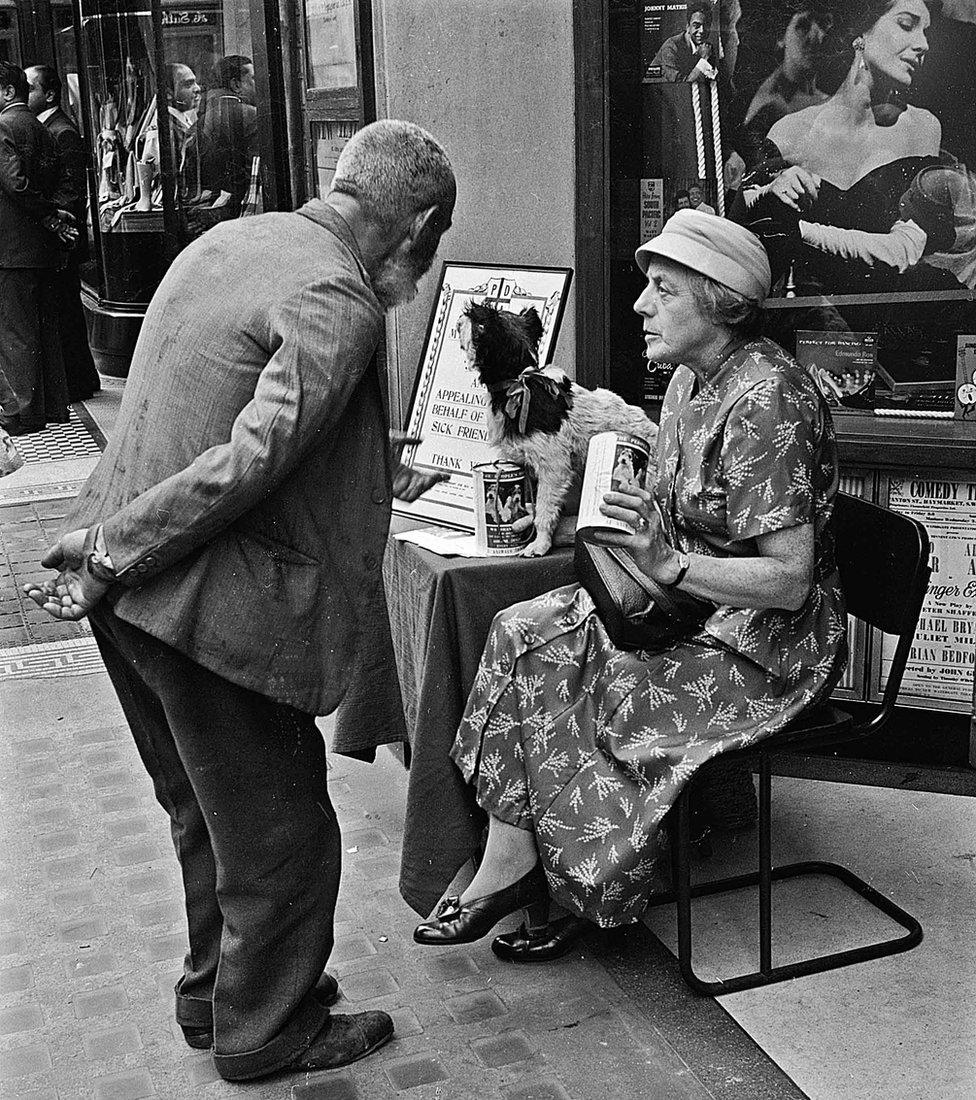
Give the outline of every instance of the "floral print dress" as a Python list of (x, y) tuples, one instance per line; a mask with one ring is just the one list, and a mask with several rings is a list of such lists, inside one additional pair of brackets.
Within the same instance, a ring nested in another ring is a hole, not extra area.
[(771, 340), (754, 340), (733, 353), (704, 386), (688, 368), (677, 368), (665, 397), (658, 440), (656, 497), (673, 543), (687, 552), (719, 556), (756, 556), (756, 536), (811, 522), (815, 532), (815, 572), (810, 595), (798, 612), (718, 607), (698, 634), (661, 653), (622, 652), (611, 644), (585, 590), (573, 584), (504, 610), (495, 619), (451, 755), (488, 812), (516, 826), (533, 830), (552, 895), (565, 908), (607, 927), (637, 920), (651, 891), (662, 886), (663, 818), (697, 768), (721, 751), (745, 747), (779, 729), (834, 688), (847, 660), (846, 621), (828, 526), (838, 482), (836, 447), (830, 415), (810, 376)]

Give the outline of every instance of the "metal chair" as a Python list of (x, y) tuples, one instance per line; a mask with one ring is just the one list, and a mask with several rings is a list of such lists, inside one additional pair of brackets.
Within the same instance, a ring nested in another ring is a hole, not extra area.
[[(678, 958), (681, 974), (695, 992), (715, 996), (813, 974), (907, 950), (922, 942), (922, 928), (913, 917), (846, 868), (832, 862), (806, 861), (773, 868), (771, 860), (771, 758), (842, 743), (875, 734), (886, 723), (893, 712), (930, 575), (928, 534), (920, 522), (846, 494), (838, 494), (833, 517), (837, 560), (849, 615), (898, 638), (880, 702), (857, 722), (852, 715), (830, 704), (815, 707), (785, 729), (749, 749), (722, 756), (743, 758), (759, 773), (759, 871), (690, 885), (690, 791), (686, 785), (674, 808), (673, 847), (674, 891), (651, 900), (651, 906), (677, 901)], [(901, 936), (776, 966), (772, 962), (771, 882), (807, 875), (835, 876), (906, 930)], [(759, 885), (759, 970), (709, 982), (695, 974), (692, 964), (692, 899)]]

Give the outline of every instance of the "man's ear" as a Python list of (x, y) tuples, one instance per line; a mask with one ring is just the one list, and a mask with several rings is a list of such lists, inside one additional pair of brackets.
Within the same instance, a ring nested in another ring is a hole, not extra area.
[(425, 231), (437, 224), (439, 217), (439, 207), (435, 205), (418, 212), (411, 221), (408, 231), (408, 236), (411, 242), (415, 242), (423, 235)]

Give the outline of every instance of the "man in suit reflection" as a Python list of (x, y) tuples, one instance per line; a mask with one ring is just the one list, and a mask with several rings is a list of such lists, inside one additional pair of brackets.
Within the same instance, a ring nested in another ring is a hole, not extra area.
[(80, 267), (88, 258), (87, 210), (88, 150), (79, 131), (62, 107), (62, 83), (56, 69), (47, 65), (34, 65), (26, 70), (29, 86), (28, 106), (53, 139), (59, 170), (58, 199), (73, 216), (79, 232), (77, 241), (68, 253), (64, 266), (51, 277), (60, 321), (61, 343), (69, 402), (76, 402), (91, 396), (100, 389), (99, 377), (90, 351), (87, 329), (81, 301)]
[(204, 156), (203, 173), (205, 187), (218, 196), (223, 192), (229, 195), (228, 214), (237, 215), (250, 184), (252, 158), (257, 155), (257, 117), (254, 67), (251, 59), (240, 55), (231, 55), (221, 59), (214, 67), (215, 86), (207, 91), (198, 123), (203, 140)]
[(62, 245), (73, 243), (77, 233), (57, 196), (58, 168), (53, 139), (33, 115), (27, 103), (29, 87), (25, 72), (8, 61), (0, 61), (0, 423), (11, 436), (41, 430), (49, 421), (67, 421), (67, 394), (51, 276), (63, 263)]

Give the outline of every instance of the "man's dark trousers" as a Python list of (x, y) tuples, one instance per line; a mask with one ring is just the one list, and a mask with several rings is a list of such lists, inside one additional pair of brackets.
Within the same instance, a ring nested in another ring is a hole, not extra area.
[(92, 629), (159, 801), (170, 816), (173, 839), (182, 870), (189, 930), (189, 950), (176, 992), (176, 1021), (189, 1027), (214, 1026), (216, 1067), (224, 1076), (238, 1078), (262, 1074), (286, 1065), (309, 1046), (329, 1015), (312, 993), (333, 947), (333, 921), (340, 876), (341, 838), (328, 791), (324, 743), (312, 716), (231, 683), (121, 619), (104, 604), (91, 613)]

